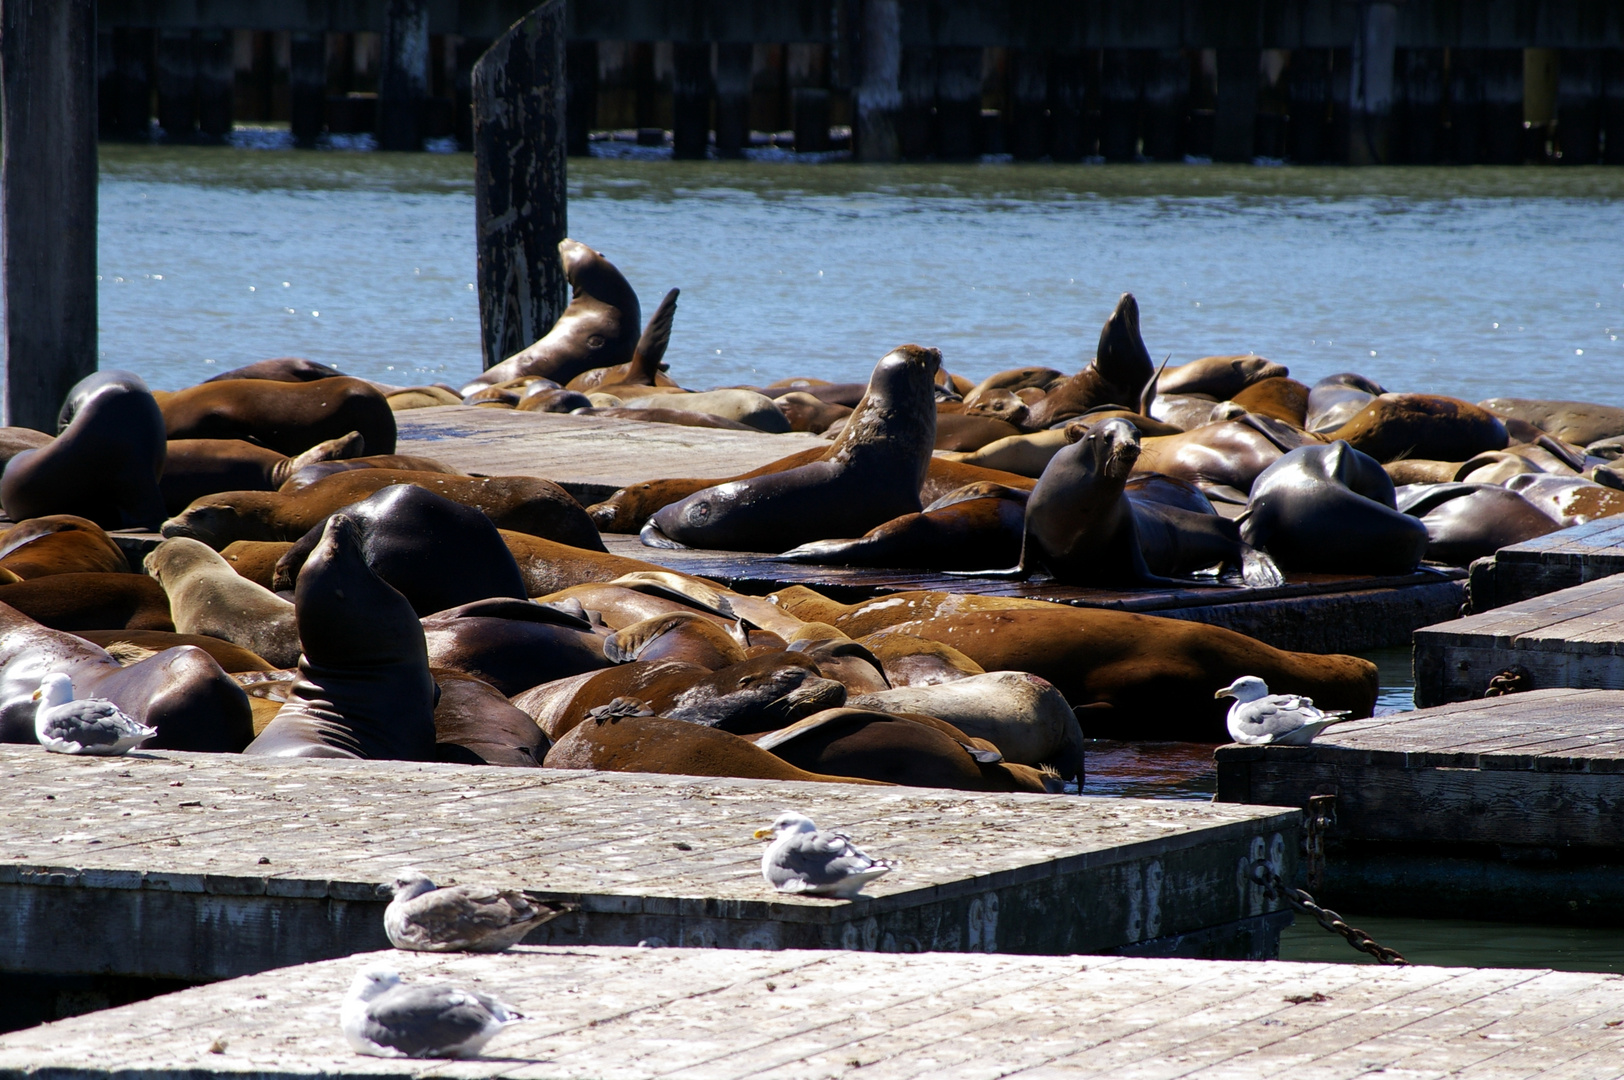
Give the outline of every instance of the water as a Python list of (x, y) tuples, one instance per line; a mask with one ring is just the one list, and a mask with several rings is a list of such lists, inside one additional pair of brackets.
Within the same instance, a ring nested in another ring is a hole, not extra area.
[[(973, 377), (1027, 363), (1074, 370), (1091, 355), (1099, 327), (1121, 290), (1137, 293), (1148, 347), (1179, 362), (1202, 354), (1259, 350), (1308, 382), (1339, 370), (1361, 370), (1393, 389), (1446, 392), (1476, 400), (1494, 393), (1624, 400), (1624, 171), (1613, 169), (1334, 169), (1185, 166), (936, 165), (917, 167), (571, 159), (570, 230), (621, 265), (649, 308), (669, 286), (684, 290), (668, 361), (684, 384), (699, 387), (798, 375), (861, 380), (884, 351), (905, 340), (941, 346), (948, 369)], [(100, 196), (101, 364), (135, 369), (160, 388), (177, 388), (237, 364), (276, 355), (304, 355), (383, 382), (460, 381), (479, 369), (470, 156), (105, 145)]]
[[(1549, 968), (1565, 971), (1624, 973), (1624, 930), (1613, 928), (1545, 926), (1459, 919), (1423, 919), (1387, 916), (1362, 916), (1343, 911), (1347, 923), (1367, 932), (1376, 942), (1396, 950), (1413, 964), (1505, 968)], [(1302, 915), (1282, 934), (1280, 959), (1293, 961), (1376, 964), (1375, 960), (1352, 949), (1344, 939), (1323, 929), (1310, 919)]]

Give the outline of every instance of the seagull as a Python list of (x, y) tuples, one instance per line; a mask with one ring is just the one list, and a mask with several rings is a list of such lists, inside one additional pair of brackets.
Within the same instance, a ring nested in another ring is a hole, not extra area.
[(1256, 676), (1243, 676), (1214, 694), (1215, 698), (1231, 697), (1236, 700), (1229, 710), (1226, 723), (1229, 734), (1236, 742), (1249, 745), (1308, 745), (1324, 729), (1347, 718), (1350, 714), (1345, 710), (1326, 712), (1315, 707), (1311, 698), (1299, 695), (1270, 694), (1265, 682)]
[(854, 900), (866, 884), (894, 868), (890, 862), (873, 859), (855, 847), (844, 833), (819, 830), (810, 819), (801, 814), (786, 812), (778, 817), (769, 828), (758, 830), (753, 835), (758, 839), (773, 839), (762, 859), (762, 873), (766, 881), (780, 892)]
[(490, 996), (446, 984), (402, 985), (400, 974), (383, 966), (370, 966), (357, 974), (341, 1007), (340, 1022), (345, 1039), (356, 1052), (377, 1057), (475, 1058), (487, 1042), (503, 1027), (526, 1019), (512, 1007)]
[(435, 952), (500, 952), (517, 943), (533, 929), (566, 912), (577, 910), (575, 904), (545, 899), (518, 891), (468, 885), (439, 888), (426, 875), (414, 870), (403, 871), (393, 882), (393, 897), (383, 916), (387, 936), (396, 949)]
[(110, 700), (99, 698), (75, 699), (71, 676), (65, 673), (53, 672), (42, 678), (39, 689), (31, 696), (40, 703), (36, 709), (35, 730), (38, 741), (47, 751), (66, 754), (114, 756), (124, 754), (157, 734), (157, 730), (130, 717)]

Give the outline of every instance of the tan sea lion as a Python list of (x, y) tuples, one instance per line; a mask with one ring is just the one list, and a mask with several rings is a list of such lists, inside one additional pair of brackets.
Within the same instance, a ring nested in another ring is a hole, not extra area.
[(1202, 357), (1165, 370), (1158, 379), (1158, 393), (1207, 395), (1217, 400), (1228, 400), (1252, 386), (1266, 379), (1286, 377), (1289, 373), (1287, 368), (1255, 354), (1239, 354)]
[(289, 456), (298, 455), (323, 442), (358, 431), (362, 437), (364, 454), (389, 454), (395, 451), (396, 428), (393, 414), (383, 394), (369, 382), (342, 376), (310, 382), (287, 382), (247, 379), (203, 383), (168, 396), (161, 406), (169, 440), (204, 438), (249, 440)]
[(938, 411), (934, 449), (948, 452), (965, 453), (976, 451), (994, 442), (1021, 435), (1021, 429), (1005, 420), (990, 415), (972, 414), (946, 414)]
[(1309, 388), (1304, 384), (1289, 378), (1280, 376), (1260, 380), (1248, 386), (1230, 398), (1233, 403), (1256, 415), (1268, 416), (1299, 428), (1306, 428)]
[(416, 409), (461, 404), (462, 398), (445, 387), (430, 385), (404, 388), (392, 391), (385, 396), (392, 411), (398, 412)]
[(846, 418), (853, 411), (850, 407), (827, 403), (805, 392), (793, 391), (773, 399), (774, 403), (787, 419), (791, 430), (819, 434), (824, 433), (835, 423)]
[(305, 466), (360, 454), (364, 441), (358, 432), (325, 441), (294, 457), (240, 439), (183, 439), (170, 441), (160, 486), (167, 513), (176, 515), (197, 498), (228, 491), (249, 490), (275, 491)]
[(285, 382), (306, 382), (341, 376), (341, 372), (335, 368), (303, 358), (285, 357), (263, 360), (229, 370), (212, 377), (204, 382), (218, 382), (242, 379)]
[(1524, 421), (1553, 436), (1581, 446), (1624, 434), (1624, 407), (1585, 402), (1511, 398), (1490, 398), (1480, 403), (1480, 407), (1503, 418)]
[(30, 519), (8, 529), (0, 537), (0, 567), (25, 580), (65, 573), (129, 573), (131, 568), (123, 552), (101, 527), (87, 519), (73, 515), (50, 515)]
[(1342, 426), (1324, 434), (1327, 441), (1341, 440), (1381, 462), (1409, 456), (1423, 459), (1464, 461), (1481, 452), (1505, 449), (1510, 439), (1503, 423), (1489, 411), (1460, 400), (1437, 395), (1413, 394), (1385, 394), (1374, 399)]
[(940, 643), (888, 630), (882, 630), (858, 639), (881, 663), (885, 676), (893, 688), (936, 685), (983, 673), (983, 669), (962, 652)]
[(230, 674), (278, 670), (262, 657), (242, 647), (212, 636), (144, 630), (123, 630), (89, 631), (75, 631), (77, 636), (105, 650), (122, 664), (127, 665), (179, 646), (193, 646), (208, 654), (222, 670)]
[(530, 534), (501, 529), (499, 533), (517, 563), (527, 596), (538, 597), (564, 590), (576, 585), (611, 581), (627, 574), (639, 572), (659, 572), (665, 569), (653, 563), (560, 543)]
[(157, 545), (144, 559), (145, 571), (164, 588), (177, 633), (210, 636), (234, 643), (266, 659), (276, 668), (290, 668), (299, 662), (300, 646), (294, 604), (239, 575), (221, 555), (197, 540), (173, 537)]

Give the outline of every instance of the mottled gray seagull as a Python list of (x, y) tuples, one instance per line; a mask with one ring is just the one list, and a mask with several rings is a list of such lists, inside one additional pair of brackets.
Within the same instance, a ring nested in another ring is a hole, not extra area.
[(521, 892), (473, 885), (458, 885), (440, 888), (423, 873), (407, 869), (393, 882), (393, 897), (384, 915), (386, 935), (397, 949), (436, 952), (500, 952), (517, 943), (533, 929), (561, 914), (575, 910), (577, 905)]
[(44, 677), (33, 697), (38, 703), (35, 720), (35, 730), (38, 741), (47, 751), (67, 754), (113, 756), (124, 754), (157, 734), (156, 730), (130, 717), (109, 700), (97, 698), (75, 700), (71, 676), (61, 672), (52, 672)]
[(1270, 694), (1266, 682), (1255, 676), (1243, 676), (1215, 694), (1215, 698), (1231, 697), (1236, 700), (1227, 713), (1226, 726), (1235, 742), (1251, 745), (1308, 745), (1325, 728), (1348, 717), (1348, 711), (1323, 711), (1315, 707), (1311, 698), (1299, 695)]
[(512, 1007), (488, 995), (442, 983), (402, 984), (399, 973), (379, 965), (362, 969), (353, 982), (340, 1010), (341, 1029), (348, 1043), (358, 1053), (381, 1057), (446, 1058), (474, 1058), (500, 1029), (525, 1018)]
[(810, 819), (801, 814), (786, 812), (778, 817), (769, 828), (758, 830), (754, 834), (757, 839), (773, 838), (762, 860), (762, 873), (766, 881), (780, 892), (848, 899), (856, 898), (866, 883), (893, 869), (892, 863), (873, 859), (855, 847), (847, 835), (830, 831), (820, 831)]

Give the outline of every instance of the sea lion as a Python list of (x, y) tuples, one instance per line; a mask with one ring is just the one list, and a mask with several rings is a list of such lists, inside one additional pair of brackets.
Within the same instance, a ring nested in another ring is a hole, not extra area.
[(386, 400), (393, 412), (409, 411), (415, 409), (462, 404), (462, 398), (447, 387), (432, 385), (408, 387), (386, 393)]
[(582, 584), (611, 581), (628, 574), (642, 572), (661, 572), (665, 569), (653, 563), (560, 543), (530, 534), (498, 529), (499, 533), (518, 566), (526, 596), (539, 597)]
[(1451, 483), (1447, 484), (1415, 485), (1396, 489), (1396, 509), (1421, 521), (1430, 536), (1425, 555), (1430, 560), (1465, 568), (1475, 559), (1490, 556), (1504, 546), (1524, 542), (1555, 531), (1561, 526), (1517, 493), (1492, 484)]
[(750, 390), (724, 389), (697, 393), (680, 392), (626, 396), (621, 407), (628, 410), (653, 409), (676, 410), (701, 413), (733, 421), (770, 434), (780, 434), (791, 430), (788, 421), (768, 397)]
[(124, 666), (179, 646), (193, 646), (208, 654), (222, 670), (229, 674), (272, 671), (278, 669), (262, 657), (242, 647), (212, 636), (144, 630), (116, 630), (74, 632), (77, 636), (107, 651)]
[(276, 563), (291, 546), (290, 541), (235, 541), (220, 550), (221, 555), (237, 574), (269, 590), (273, 588)]
[(1229, 400), (1253, 414), (1271, 417), (1298, 428), (1305, 428), (1310, 388), (1298, 381), (1282, 376), (1260, 380), (1245, 388)]
[(1220, 400), (1232, 399), (1246, 389), (1266, 379), (1286, 377), (1289, 373), (1287, 368), (1255, 354), (1240, 354), (1203, 357), (1165, 370), (1158, 379), (1158, 394), (1201, 394)]
[(1481, 452), (1505, 449), (1510, 439), (1503, 423), (1488, 411), (1458, 399), (1426, 394), (1385, 394), (1374, 399), (1338, 429), (1323, 433), (1326, 441), (1346, 441), (1352, 448), (1383, 462), (1403, 457), (1463, 461)]
[(1379, 463), (1343, 441), (1324, 445), (1303, 446), (1283, 456), (1256, 478), (1246, 510), (1239, 520), (1244, 541), (1268, 551), (1283, 568), (1341, 574), (1399, 574), (1413, 571), (1427, 552), (1427, 527), (1396, 509), (1393, 482)]
[(363, 454), (389, 454), (395, 451), (396, 429), (394, 416), (383, 394), (368, 381), (342, 376), (308, 382), (285, 382), (247, 379), (204, 383), (169, 395), (161, 405), (168, 439), (244, 439), (293, 457), (319, 444), (357, 431), (363, 438)]
[[(501, 597), (525, 600), (525, 583), (502, 535), (484, 512), (456, 503), (415, 484), (394, 484), (344, 508), (346, 516), (355, 524), (364, 559), (371, 570), (407, 599), (421, 617), (479, 600)], [(293, 589), (303, 564), (322, 537), (319, 524), (297, 539), (278, 561), (273, 576), (273, 588), (278, 591)]]
[(343, 472), (371, 469), (463, 476), (470, 475), (462, 470), (431, 458), (417, 455), (388, 454), (384, 455), (368, 455), (342, 459), (306, 463), (291, 467), (286, 472), (286, 478), (275, 490), (286, 493), (299, 491), (330, 476)]
[(1567, 442), (1582, 446), (1624, 434), (1624, 408), (1587, 402), (1510, 398), (1496, 397), (1479, 403), (1480, 407), (1505, 419), (1520, 420)]
[(234, 643), (268, 660), (275, 668), (288, 668), (297, 664), (301, 649), (294, 604), (239, 575), (219, 553), (198, 541), (187, 538), (171, 538), (157, 545), (143, 560), (147, 573), (160, 584), (166, 594), (177, 633), (205, 635)]
[(999, 439), (970, 452), (946, 455), (948, 459), (962, 464), (1013, 473), (1036, 480), (1054, 455), (1071, 441), (1063, 428), (1051, 428), (1027, 434), (1019, 434)]
[(1082, 780), (1084, 769), (1083, 733), (1074, 712), (1062, 694), (1046, 680), (1024, 672), (1000, 670), (929, 686), (903, 687), (848, 698), (850, 707), (893, 713), (925, 714), (945, 721), (968, 735), (984, 739), (996, 745), (1007, 761), (1031, 766), (1050, 765), (1066, 780)]
[(284, 357), (263, 360), (224, 372), (203, 381), (216, 382), (244, 379), (285, 382), (307, 382), (342, 376), (341, 372), (335, 368), (302, 358)]
[(850, 407), (827, 403), (803, 391), (794, 391), (772, 399), (775, 405), (786, 418), (792, 431), (820, 434), (825, 432), (835, 423), (848, 417), (852, 411)]
[(156, 528), (165, 515), (159, 485), (167, 451), (163, 416), (142, 378), (128, 371), (104, 370), (83, 379), (72, 387), (59, 413), (59, 436), (37, 449), (23, 450), (10, 459), (0, 477), (0, 505), (14, 521), (60, 513), (78, 515), (108, 529)]
[(703, 412), (661, 407), (637, 408), (627, 406), (593, 407), (571, 409), (574, 415), (650, 423), (664, 423), (688, 427), (757, 432), (762, 429), (747, 424)]
[[(573, 293), (569, 305), (552, 328), (532, 343), (483, 373), (462, 389), (465, 396), (483, 386), (504, 382), (525, 375), (539, 375), (563, 384), (586, 371), (625, 363), (631, 359), (639, 336), (641, 316), (637, 295), (617, 268), (600, 253), (568, 237), (558, 244), (560, 261)], [(522, 331), (530, 328), (512, 327), (504, 343)]]
[(642, 705), (650, 693), (663, 693), (666, 688), (677, 693), (712, 673), (702, 666), (678, 661), (635, 661), (540, 684), (512, 697), (513, 704), (527, 714), (556, 743), (593, 711), (623, 697)]
[(1024, 523), (1026, 493), (995, 486), (982, 497), (959, 500), (947, 495), (948, 504), (934, 503), (919, 513), (903, 515), (880, 525), (856, 539), (815, 541), (795, 547), (777, 556), (782, 561), (813, 564), (963, 570), (1010, 565), (1019, 559)]
[(945, 414), (938, 411), (934, 449), (948, 452), (965, 453), (977, 451), (991, 443), (1022, 435), (1021, 429), (1005, 420), (986, 415), (974, 414)]
[(1317, 433), (1329, 432), (1341, 426), (1358, 414), (1374, 399), (1388, 392), (1378, 384), (1356, 373), (1339, 373), (1321, 379), (1310, 389), (1305, 429)]
[[(1019, 429), (1023, 429), (1028, 418), (1029, 407), (1027, 402), (1010, 390), (987, 390), (978, 396), (976, 401), (963, 403), (963, 411), (965, 415), (990, 417), (1004, 421)], [(938, 402), (939, 424), (944, 403)], [(1042, 400), (1039, 394), (1036, 400)]]
[(62, 631), (121, 629), (174, 630), (166, 596), (160, 584), (145, 575), (122, 572), (60, 573), (0, 586), (0, 600), (45, 626)]
[(724, 731), (650, 715), (619, 715), (608, 712), (576, 726), (556, 742), (542, 763), (548, 768), (663, 773), (668, 774), (874, 785), (874, 781), (808, 772), (767, 751), (759, 749), (748, 740)]
[(1318, 444), (1318, 439), (1271, 418), (1249, 415), (1205, 425), (1179, 435), (1149, 437), (1141, 440), (1141, 452), (1133, 468), (1140, 473), (1158, 473), (1190, 482), (1210, 494), (1214, 488), (1236, 491), (1243, 500), (1259, 474), (1289, 451), (1308, 444)]
[(177, 514), (197, 498), (228, 491), (249, 490), (274, 491), (305, 466), (360, 454), (363, 442), (359, 433), (352, 433), (320, 443), (301, 454), (291, 458), (277, 451), (238, 439), (186, 439), (170, 441), (160, 487), (167, 514)]
[(163, 536), (189, 536), (219, 549), (236, 540), (298, 540), (334, 512), (395, 484), (411, 484), (483, 512), (497, 527), (535, 534), (590, 550), (604, 551), (601, 539), (579, 504), (566, 491), (547, 481), (529, 477), (466, 477), (381, 469), (340, 472), (292, 494), (265, 492), (231, 492), (199, 499), (180, 514), (163, 523)]
[(1015, 393), (1025, 389), (1037, 389), (1046, 393), (1049, 387), (1063, 383), (1068, 377), (1056, 369), (1034, 366), (1007, 370), (996, 373), (984, 379), (963, 396), (966, 407), (971, 407), (987, 396), (999, 391)]
[(1124, 293), (1102, 328), (1095, 358), (1078, 374), (1051, 388), (1043, 399), (1028, 408), (1027, 427), (1043, 428), (1079, 415), (1096, 406), (1110, 404), (1125, 407), (1139, 406), (1144, 391), (1156, 372), (1141, 336), (1139, 310), (1132, 293)]
[(526, 714), (514, 707), (500, 692), (478, 678), (450, 669), (430, 668), (440, 695), (433, 714), (436, 734), (436, 760), (468, 764), (484, 764), (515, 767), (538, 767), (552, 743)]
[(553, 606), (506, 598), (494, 598), (460, 605), (425, 617), (421, 626), (432, 665), (460, 671), (489, 683), (509, 698), (537, 685), (610, 666), (603, 656), (602, 637), (594, 632), (591, 622)]
[(839, 707), (848, 696), (842, 683), (823, 676), (816, 662), (798, 652), (780, 652), (757, 656), (722, 669), (686, 679), (686, 686), (668, 679), (650, 686), (644, 693), (629, 695), (646, 703), (657, 715), (744, 735), (775, 730), (827, 708)]
[(613, 663), (671, 660), (695, 664), (715, 671), (747, 660), (744, 648), (733, 634), (695, 612), (676, 612), (640, 621), (613, 633), (602, 642), (603, 656)]
[[(1624, 490), (1579, 477), (1539, 474), (1524, 474), (1506, 481), (1503, 486), (1525, 498), (1543, 513), (1565, 528), (1596, 519), (1624, 514)], [(1605, 476), (1605, 470), (1596, 470), (1595, 475)]]
[(936, 685), (983, 673), (983, 669), (963, 653), (941, 643), (881, 629), (858, 640), (880, 661), (884, 675), (893, 688)]
[(0, 602), (0, 742), (36, 742), (34, 723), (38, 703), (34, 696), (44, 675), (60, 670), (73, 678), (76, 697), (106, 697), (135, 719), (159, 730), (157, 736), (146, 744), (146, 748), (238, 753), (252, 738), (250, 704), (240, 687), (202, 650), (190, 647), (171, 648), (125, 667), (103, 649), (78, 636), (46, 628), (10, 606)]
[(1383, 468), (1387, 471), (1395, 486), (1418, 484), (1453, 482), (1460, 478), (1460, 472), (1464, 467), (1462, 463), (1433, 461), (1417, 459), (1400, 459), (1395, 461), (1384, 463)]
[(630, 360), (623, 364), (586, 371), (568, 380), (564, 389), (581, 393), (601, 390), (617, 394), (620, 387), (676, 386), (674, 382), (660, 369), (667, 348), (680, 290), (673, 287), (665, 296), (643, 329)]
[(588, 396), (576, 391), (561, 389), (542, 389), (537, 392), (524, 395), (515, 407), (519, 411), (558, 413), (567, 413), (594, 408)]
[(129, 573), (131, 568), (124, 553), (102, 528), (89, 520), (75, 515), (50, 515), (29, 519), (12, 527), (0, 535), (0, 568), (14, 574), (19, 581), (65, 573)]
[(422, 626), (407, 600), (371, 571), (364, 560), (356, 524), (342, 512), (328, 518), (322, 538), (300, 572), (295, 604), (303, 653), (299, 660), (299, 677), (277, 715), (243, 752), (248, 755), (284, 757), (330, 757), (433, 761), (436, 755), (434, 712), (437, 691), (430, 673)]

